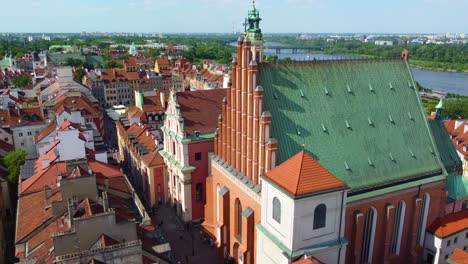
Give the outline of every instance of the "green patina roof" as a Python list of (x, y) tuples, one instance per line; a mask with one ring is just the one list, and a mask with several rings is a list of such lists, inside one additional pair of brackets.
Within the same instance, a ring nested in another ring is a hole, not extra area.
[(278, 139), (278, 164), (283, 162), (303, 149), (301, 144), (305, 144), (305, 150), (336, 176), (347, 183), (351, 188), (351, 193), (358, 190), (371, 188), (418, 177), (433, 176), (442, 174), (442, 170), (420, 101), (413, 79), (406, 61), (402, 60), (344, 60), (342, 61), (330, 61), (265, 63), (259, 66), (259, 79), (264, 91), (265, 110), (270, 111), (272, 115), (272, 137)]
[(442, 162), (444, 166), (448, 173), (454, 172), (457, 168), (457, 166), (461, 166), (462, 163), (453, 144), (452, 144), (445, 126), (442, 120), (436, 120), (428, 120), (429, 126), (431, 130), (433, 136)]
[(453, 199), (456, 200), (465, 199), (463, 198), (468, 197), (468, 180), (461, 175), (454, 174), (450, 174), (447, 176), (446, 183), (446, 189), (448, 192), (448, 196)]

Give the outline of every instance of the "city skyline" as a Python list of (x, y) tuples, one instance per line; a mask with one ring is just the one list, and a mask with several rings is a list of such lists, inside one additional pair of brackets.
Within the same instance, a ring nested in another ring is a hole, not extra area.
[[(136, 1), (132, 0), (93, 1), (87, 0), (76, 2), (68, 0), (20, 0), (15, 2), (7, 2), (3, 4), (4, 10), (14, 10), (18, 5), (22, 7), (22, 13), (29, 18), (17, 21), (6, 26), (2, 31), (31, 33), (40, 32), (58, 33), (101, 32), (150, 32), (185, 33), (225, 33), (242, 30), (242, 24), (246, 9), (253, 3), (248, 0), (240, 2), (232, 0), (192, 0), (188, 2), (180, 0), (167, 1), (153, 0)], [(369, 0), (358, 0), (351, 3), (338, 0), (327, 1), (321, 0), (256, 0), (263, 19), (262, 28), (265, 33), (296, 33), (300, 32), (321, 33), (372, 33), (376, 32), (393, 34), (416, 33), (460, 33), (468, 31), (464, 25), (468, 24), (468, 20), (463, 14), (463, 10), (468, 10), (468, 0), (416, 0), (409, 3), (402, 0), (380, 2), (376, 3)], [(3, 13), (5, 21), (14, 21), (16, 13)], [(184, 7), (180, 8), (181, 3)]]

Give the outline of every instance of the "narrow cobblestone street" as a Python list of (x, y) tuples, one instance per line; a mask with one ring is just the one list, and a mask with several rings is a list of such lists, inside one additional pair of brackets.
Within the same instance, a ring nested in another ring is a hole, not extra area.
[(172, 250), (172, 258), (174, 263), (187, 264), (197, 263), (204, 264), (212, 264), (222, 263), (222, 261), (218, 260), (216, 256), (216, 251), (214, 247), (210, 246), (210, 243), (202, 238), (199, 225), (189, 225), (184, 228), (184, 224), (176, 215), (173, 209), (167, 205), (159, 207), (152, 218), (152, 223), (156, 226), (161, 225), (163, 237), (169, 242)]

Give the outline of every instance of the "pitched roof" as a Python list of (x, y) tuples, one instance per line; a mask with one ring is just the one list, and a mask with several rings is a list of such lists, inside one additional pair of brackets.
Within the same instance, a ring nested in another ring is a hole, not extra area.
[(405, 60), (350, 60), (265, 63), (259, 64), (259, 84), (263, 85), (265, 110), (272, 114), (272, 137), (278, 139), (278, 165), (301, 150), (303, 143), (308, 152), (328, 170), (351, 187), (351, 192), (383, 186), (418, 177), (443, 174), (435, 153), (431, 153), (435, 148), (412, 76)]
[[(59, 181), (58, 175), (62, 175), (64, 177), (71, 176), (67, 174), (66, 162), (57, 162), (44, 169), (37, 170), (34, 175), (27, 179), (20, 182), (20, 195), (23, 195), (40, 191), (46, 186), (56, 186)], [(109, 183), (111, 188), (114, 183), (120, 190), (128, 192), (128, 187), (126, 188), (119, 182), (119, 178), (123, 179), (124, 175), (117, 166), (115, 166), (97, 161), (92, 160), (88, 160), (88, 164), (91, 168), (93, 174), (96, 175), (96, 179), (101, 186), (104, 182), (104, 179), (110, 179)], [(81, 173), (87, 174), (87, 172), (83, 172)]]
[(214, 133), (217, 126), (218, 118), (222, 110), (223, 99), (226, 95), (226, 89), (215, 89), (213, 90), (204, 90), (196, 91), (178, 92), (176, 95), (178, 104), (180, 105), (180, 113), (184, 120), (184, 130), (187, 134), (192, 135), (198, 130), (201, 134), (210, 133)]
[(452, 143), (446, 128), (442, 120), (433, 119), (433, 120), (429, 119), (428, 122), (438, 151), (440, 155), (440, 158), (446, 169), (450, 174), (456, 171), (458, 167), (462, 165), (462, 163), (457, 153), (456, 149)]
[(153, 166), (164, 165), (164, 161), (162, 157), (159, 153), (159, 152), (154, 150), (154, 151), (151, 152), (143, 156), (142, 155), (142, 160), (147, 166), (151, 167)]
[(346, 187), (346, 184), (333, 175), (309, 155), (304, 151), (302, 151), (265, 174), (265, 178), (269, 179), (291, 194), (296, 196), (328, 190)]
[(448, 261), (448, 263), (453, 264), (468, 264), (468, 253), (463, 250), (459, 248), (456, 248)]
[(466, 179), (463, 175), (453, 174), (449, 174), (447, 177), (446, 182), (446, 186), (445, 188), (448, 192), (448, 196), (453, 199), (456, 200), (460, 200), (468, 197), (468, 179)]
[(292, 262), (292, 264), (322, 264), (324, 263), (320, 261), (312, 256), (308, 256), (308, 257), (303, 258), (299, 260)]
[(34, 136), (34, 142), (36, 143), (40, 141), (54, 131), (55, 131), (56, 127), (56, 124), (52, 122), (46, 127), (42, 130), (41, 129), (40, 133)]
[(437, 218), (428, 228), (429, 232), (441, 238), (443, 238), (467, 229), (468, 229), (468, 210), (466, 210), (453, 214), (447, 215), (441, 218)]
[(53, 201), (61, 200), (61, 194), (60, 189), (56, 188), (52, 190), (53, 195), (46, 199), (45, 200), (46, 194), (45, 193), (44, 186), (42, 186), (42, 191), (37, 192), (33, 194), (25, 196), (20, 198), (18, 202), (18, 212), (16, 234), (16, 242), (20, 241), (29, 234), (48, 220), (52, 218), (52, 208), (49, 208)]

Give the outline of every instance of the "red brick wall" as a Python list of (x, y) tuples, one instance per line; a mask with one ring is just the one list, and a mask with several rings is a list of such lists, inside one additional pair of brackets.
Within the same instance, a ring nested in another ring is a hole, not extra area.
[[(207, 185), (208, 199), (205, 208), (205, 224), (211, 226), (216, 226), (216, 190), (218, 183), (221, 188), (226, 187), (229, 189), (228, 196), (228, 203), (229, 207), (224, 216), (229, 217), (229, 221), (223, 221), (229, 223), (228, 232), (228, 245), (219, 245), (218, 247), (221, 252), (223, 246), (228, 246), (228, 252), (231, 256), (235, 256), (238, 254), (232, 251), (235, 243), (240, 244), (239, 249), (244, 252), (244, 264), (254, 263), (256, 255), (256, 231), (255, 226), (261, 221), (261, 209), (259, 204), (246, 193), (234, 184), (220, 172), (216, 169), (212, 167), (212, 174), (207, 181)], [(242, 233), (242, 241), (238, 241), (235, 235), (236, 234), (235, 225), (236, 209), (235, 202), (238, 198), (244, 210), (249, 207), (254, 211), (253, 218), (243, 222)], [(216, 237), (214, 230), (210, 230), (211, 236)], [(252, 224), (248, 222), (252, 220)], [(223, 257), (220, 252), (220, 257)]]
[[(346, 263), (360, 263), (360, 255), (363, 232), (363, 228), (368, 208), (375, 207), (377, 211), (377, 220), (372, 261), (374, 263), (415, 263), (417, 260), (417, 255), (421, 254), (421, 248), (416, 245), (417, 228), (419, 220), (419, 209), (420, 203), (415, 202), (417, 198), (423, 198), (426, 193), (430, 193), (430, 200), (427, 221), (427, 225), (430, 225), (435, 219), (443, 214), (446, 196), (444, 189), (445, 184), (444, 180), (433, 184), (422, 186), (420, 192), (417, 187), (402, 191), (397, 192), (383, 196), (379, 199), (371, 198), (355, 202), (349, 203), (346, 212), (346, 219), (345, 236), (349, 243), (347, 248)], [(394, 217), (398, 203), (402, 200), (406, 201), (406, 209), (399, 256), (389, 256), (389, 249)], [(360, 220), (356, 221), (356, 212), (359, 211), (363, 214)], [(388, 203), (394, 206), (394, 210), (387, 210)]]

